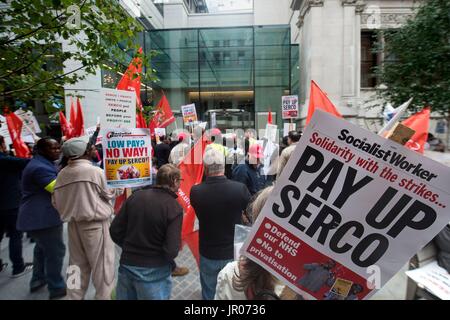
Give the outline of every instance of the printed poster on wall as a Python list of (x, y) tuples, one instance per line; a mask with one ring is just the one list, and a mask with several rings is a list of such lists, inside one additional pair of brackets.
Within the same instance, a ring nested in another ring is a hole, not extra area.
[(149, 129), (135, 128), (118, 128), (114, 129), (107, 129), (102, 132), (103, 138), (102, 140), (104, 157), (103, 162), (108, 187), (112, 188), (137, 187), (151, 184), (151, 142)]
[(181, 106), (182, 116), (183, 114), (183, 120), (185, 124), (189, 124), (198, 121), (196, 111), (195, 104), (191, 104), (187, 105)]
[(101, 122), (102, 128), (136, 128), (136, 95), (134, 91), (130, 91), (111, 89), (101, 88), (101, 94), (103, 103)]
[(450, 169), (443, 165), (393, 142), (317, 109), (299, 144), (289, 160), (243, 246), (242, 253), (265, 268), (306, 299), (352, 300), (369, 298), (400, 270), (406, 262), (441, 231), (450, 219)]
[(298, 100), (298, 96), (296, 95), (292, 95), (290, 96), (282, 96), (282, 119), (294, 119), (298, 118), (299, 113)]

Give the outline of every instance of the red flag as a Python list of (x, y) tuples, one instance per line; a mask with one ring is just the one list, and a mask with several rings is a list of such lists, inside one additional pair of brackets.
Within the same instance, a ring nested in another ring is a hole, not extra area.
[(115, 214), (117, 215), (119, 212), (123, 203), (127, 200), (126, 193), (125, 191), (124, 193), (119, 196), (118, 196), (115, 198), (114, 209)]
[(78, 97), (77, 100), (77, 108), (75, 122), (73, 125), (73, 137), (78, 137), (83, 136), (85, 135), (84, 126), (84, 117), (81, 105), (80, 99)]
[(267, 121), (268, 124), (272, 124), (272, 120), (273, 122), (272, 118), (271, 109), (269, 109), (269, 111)]
[[(142, 65), (142, 57), (135, 57), (129, 65), (126, 71), (119, 82), (116, 88), (120, 90), (133, 91), (136, 93), (136, 102), (138, 109), (136, 116), (136, 128), (146, 128), (146, 122), (143, 116), (143, 109), (142, 102), (140, 98), (141, 81)], [(138, 51), (139, 54), (142, 54), (142, 47)]]
[(59, 117), (62, 133), (62, 135), (66, 137), (66, 139), (70, 139), (71, 138), (73, 133), (73, 129), (71, 125), (67, 120), (63, 112), (61, 110), (59, 113)]
[(191, 233), (186, 236), (184, 241), (188, 246), (191, 252), (196, 260), (198, 267), (199, 265), (199, 237), (198, 230)]
[(13, 145), (15, 152), (17, 157), (26, 158), (30, 158), (31, 156), (30, 151), (27, 145), (23, 141), (21, 136), (23, 123), (21, 119), (13, 112), (8, 112), (5, 116), (8, 129)]
[(154, 133), (154, 129), (157, 128), (163, 128), (175, 121), (175, 116), (174, 118), (170, 105), (164, 93), (156, 108), (156, 112), (149, 124), (149, 127), (152, 134)]
[[(183, 242), (188, 243), (191, 251), (198, 261), (198, 251), (192, 250), (198, 247), (198, 238), (193, 238), (192, 233), (194, 232), (195, 212), (192, 206), (191, 207), (189, 197), (191, 189), (194, 185), (201, 183), (203, 176), (204, 167), (203, 164), (203, 155), (206, 145), (206, 141), (202, 137), (194, 146), (178, 166), (181, 172), (182, 181), (178, 193), (178, 201), (184, 210), (184, 214), (181, 237)], [(197, 239), (197, 246), (195, 243), (195, 239)]]
[(71, 136), (67, 138), (69, 139), (73, 137), (74, 137), (75, 133), (76, 124), (77, 122), (76, 115), (76, 111), (74, 103), (72, 97), (71, 99), (70, 116), (70, 124), (72, 128)]
[(405, 145), (405, 147), (423, 154), (424, 150), (425, 143), (427, 142), (429, 125), (430, 115), (430, 107), (425, 107), (422, 111), (418, 112), (402, 122), (402, 124), (416, 131), (415, 133), (409, 141)]
[(314, 81), (311, 81), (310, 99), (309, 103), (308, 112), (305, 125), (307, 125), (310, 121), (315, 110), (316, 109), (320, 109), (327, 112), (332, 114), (342, 119), (342, 115), (338, 112), (336, 108), (326, 95)]

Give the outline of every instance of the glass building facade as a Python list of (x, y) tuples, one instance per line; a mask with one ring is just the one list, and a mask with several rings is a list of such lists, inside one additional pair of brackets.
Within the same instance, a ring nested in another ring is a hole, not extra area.
[(178, 128), (183, 125), (179, 111), (181, 105), (195, 103), (199, 120), (209, 122), (212, 111), (216, 113), (217, 126), (222, 129), (243, 128), (265, 128), (268, 110), (274, 111), (273, 118), (281, 128), (282, 123), (281, 114), (281, 95), (298, 94), (298, 80), (299, 76), (298, 63), (299, 47), (290, 43), (290, 29), (288, 25), (279, 26), (252, 26), (246, 27), (152, 30), (145, 32), (143, 42), (146, 51), (154, 50), (159, 53), (152, 60), (152, 68), (159, 81), (151, 84), (153, 101), (158, 101), (163, 90), (177, 116)]

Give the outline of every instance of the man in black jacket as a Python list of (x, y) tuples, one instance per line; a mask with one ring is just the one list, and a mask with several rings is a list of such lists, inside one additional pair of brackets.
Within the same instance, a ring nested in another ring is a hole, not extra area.
[(239, 182), (228, 180), (224, 174), (225, 166), (223, 154), (215, 149), (208, 149), (205, 153), (204, 161), (205, 165), (206, 180), (201, 184), (192, 187), (190, 197), (191, 204), (195, 210), (199, 223), (200, 278), (202, 289), (202, 296), (204, 300), (211, 300), (214, 298), (218, 274), (223, 267), (229, 262), (233, 261), (234, 235), (235, 225), (241, 223), (242, 214), (246, 208), (251, 196), (246, 186)]
[[(17, 230), (16, 225), (21, 196), (21, 189), (20, 184), (22, 172), (25, 167), (28, 163), (30, 159), (24, 159), (8, 156), (4, 137), (0, 135), (0, 225), (0, 242), (5, 232), (9, 237), (9, 256), (12, 263), (12, 277), (18, 277), (32, 270), (33, 263), (24, 263), (22, 255), (22, 232)], [(4, 271), (7, 265), (0, 258), (0, 272)]]
[(170, 298), (171, 290), (171, 262), (178, 254), (181, 242), (181, 231), (183, 215), (183, 210), (176, 200), (177, 196), (175, 192), (178, 190), (181, 178), (179, 169), (168, 163), (159, 169), (156, 178), (156, 185), (151, 187), (139, 190), (133, 193), (123, 205), (120, 211), (111, 224), (110, 233), (114, 242), (122, 248), (116, 296), (118, 300), (134, 300), (138, 299), (151, 300), (166, 300)]

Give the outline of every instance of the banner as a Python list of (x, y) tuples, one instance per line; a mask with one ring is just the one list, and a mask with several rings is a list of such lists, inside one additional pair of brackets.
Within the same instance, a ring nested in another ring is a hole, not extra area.
[(183, 114), (183, 120), (185, 124), (189, 124), (198, 121), (196, 111), (195, 104), (191, 104), (187, 105), (181, 106), (182, 116)]
[(111, 188), (137, 187), (151, 184), (151, 145), (149, 129), (135, 128), (119, 128), (115, 129), (109, 129), (103, 130), (103, 137), (102, 141), (103, 147), (103, 161), (107, 184)]
[[(393, 142), (320, 110), (316, 111), (302, 138), (302, 142), (294, 151), (261, 212), (243, 248), (243, 254), (261, 265), (307, 299), (368, 299), (401, 269), (408, 260), (434, 237), (450, 220), (450, 212), (447, 207), (450, 203), (450, 169), (445, 166)], [(336, 292), (337, 288), (348, 290)]]
[(282, 119), (294, 119), (298, 118), (299, 112), (298, 100), (298, 96), (296, 95), (292, 95), (290, 96), (282, 96)]
[(120, 127), (125, 128), (136, 128), (136, 95), (134, 91), (129, 91), (110, 89), (102, 88), (101, 91), (102, 99), (103, 103), (101, 123), (102, 128), (116, 128)]

